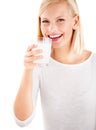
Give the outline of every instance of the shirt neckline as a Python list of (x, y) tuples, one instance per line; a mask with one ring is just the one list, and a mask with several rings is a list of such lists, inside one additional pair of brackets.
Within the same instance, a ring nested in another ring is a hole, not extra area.
[(90, 56), (85, 60), (83, 62), (75, 64), (68, 64), (62, 63), (58, 61), (57, 61), (51, 57), (51, 61), (56, 64), (59, 65), (69, 67), (67, 66), (72, 67), (74, 67), (83, 65), (88, 63), (92, 58), (94, 53), (91, 52)]

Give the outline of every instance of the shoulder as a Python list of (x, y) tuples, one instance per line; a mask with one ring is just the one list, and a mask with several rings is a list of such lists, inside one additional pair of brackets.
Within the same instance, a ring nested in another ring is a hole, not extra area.
[(91, 56), (92, 52), (93, 51), (87, 50), (83, 50), (82, 54), (84, 54), (81, 56), (85, 57), (85, 59), (89, 58)]
[(92, 60), (96, 65), (96, 52), (92, 52), (91, 54)]
[(84, 50), (83, 53), (83, 55), (82, 55), (85, 60), (88, 59), (90, 59), (91, 58), (96, 60), (96, 53), (89, 50)]
[(91, 63), (96, 66), (96, 53), (89, 50), (83, 50), (82, 54), (81, 55), (81, 60), (82, 62), (89, 61), (87, 62)]
[(96, 52), (91, 51), (87, 50), (83, 50), (85, 51), (85, 57), (86, 59), (90, 59), (93, 64), (96, 64)]

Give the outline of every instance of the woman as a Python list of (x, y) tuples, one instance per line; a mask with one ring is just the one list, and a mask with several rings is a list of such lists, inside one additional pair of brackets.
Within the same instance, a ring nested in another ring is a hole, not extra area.
[(26, 52), (24, 59), (24, 63), (25, 67), (22, 80), (20, 86), (14, 105), (14, 111), (17, 123), (22, 126), (28, 124), (31, 120), (34, 114), (36, 103), (38, 92), (40, 89), (40, 94), (44, 118), (44, 122), (45, 130), (95, 130), (95, 125), (96, 97), (95, 91), (96, 83), (95, 79), (96, 75), (96, 54), (88, 50), (84, 49), (84, 44), (81, 29), (80, 17), (78, 8), (76, 0), (43, 0), (40, 7), (39, 18), (38, 37), (44, 36), (42, 37), (49, 37), (52, 41), (52, 48), (50, 62), (47, 66), (40, 67), (33, 62), (39, 59), (43, 59), (42, 55), (37, 56), (37, 54), (41, 54), (42, 50), (34, 50), (37, 46), (35, 45), (29, 46)]

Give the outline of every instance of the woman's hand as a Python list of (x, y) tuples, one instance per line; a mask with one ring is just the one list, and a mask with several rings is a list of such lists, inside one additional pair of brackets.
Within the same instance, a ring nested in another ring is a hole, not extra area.
[(43, 57), (43, 56), (39, 54), (43, 52), (42, 51), (41, 49), (36, 49), (38, 45), (34, 45), (34, 44), (30, 46), (28, 46), (28, 47), (24, 57), (24, 65), (26, 69), (33, 69), (36, 65), (36, 63), (34, 63), (36, 60), (44, 58)]

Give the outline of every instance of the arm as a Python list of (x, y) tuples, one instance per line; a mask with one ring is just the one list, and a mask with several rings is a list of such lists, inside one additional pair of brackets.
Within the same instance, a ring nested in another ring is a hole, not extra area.
[(24, 70), (24, 71), (20, 87), (15, 100), (14, 107), (14, 112), (16, 117), (21, 120), (25, 120), (26, 119), (32, 114), (33, 110), (32, 95), (32, 71), (30, 70)]
[(42, 58), (41, 56), (34, 56), (37, 54), (41, 52), (41, 50), (35, 50), (33, 51), (32, 49), (37, 46), (32, 45), (34, 46), (31, 46), (28, 48), (24, 58), (24, 63), (25, 67), (22, 78), (20, 86), (15, 100), (14, 105), (14, 113), (17, 118), (22, 121), (23, 121), (30, 117), (32, 114), (34, 108), (33, 107), (32, 91), (32, 79), (34, 67), (37, 65), (35, 63), (34, 65), (34, 60)]

